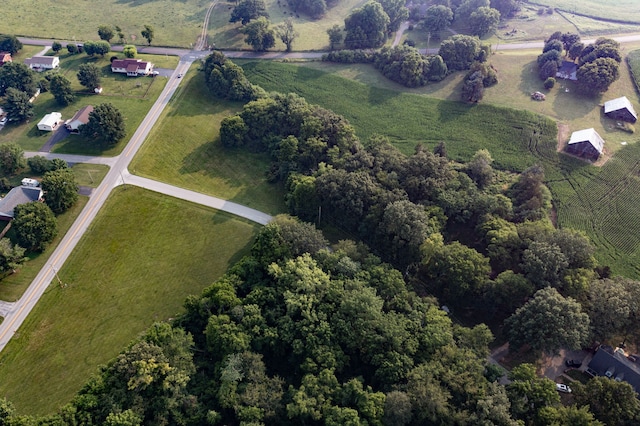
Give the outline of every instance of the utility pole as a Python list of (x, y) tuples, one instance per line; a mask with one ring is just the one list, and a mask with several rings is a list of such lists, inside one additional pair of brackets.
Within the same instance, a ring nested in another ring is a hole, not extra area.
[(53, 270), (55, 278), (56, 278), (59, 284), (60, 288), (65, 288), (67, 285), (63, 283), (61, 279), (59, 278), (57, 270), (52, 266), (51, 267), (52, 271)]

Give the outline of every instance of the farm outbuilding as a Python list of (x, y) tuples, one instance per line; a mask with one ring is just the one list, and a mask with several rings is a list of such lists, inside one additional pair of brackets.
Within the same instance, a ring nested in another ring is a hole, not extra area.
[(604, 112), (606, 116), (613, 119), (618, 120), (634, 123), (637, 121), (637, 115), (631, 102), (624, 96), (619, 98), (605, 102), (604, 107)]
[(604, 146), (604, 141), (598, 133), (593, 128), (589, 128), (573, 132), (567, 146), (566, 150), (567, 152), (592, 161), (596, 161), (602, 153)]
[(57, 112), (53, 112), (44, 116), (37, 125), (38, 129), (44, 131), (51, 131), (55, 130), (62, 121), (62, 117), (61, 113)]

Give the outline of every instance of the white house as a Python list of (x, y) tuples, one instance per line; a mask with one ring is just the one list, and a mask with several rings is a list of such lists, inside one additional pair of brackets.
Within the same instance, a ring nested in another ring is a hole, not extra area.
[(92, 105), (87, 105), (79, 110), (71, 119), (66, 122), (66, 126), (69, 131), (73, 133), (78, 133), (80, 126), (88, 123), (89, 119), (89, 115), (94, 109)]
[(60, 59), (56, 56), (33, 56), (32, 58), (28, 58), (23, 62), (27, 65), (32, 69), (38, 71), (50, 70), (59, 67)]
[(149, 62), (142, 61), (139, 59), (116, 59), (112, 61), (111, 66), (112, 72), (117, 73), (125, 73), (129, 76), (133, 76), (134, 77), (144, 75), (148, 75), (152, 72), (153, 68), (153, 64)]
[(62, 117), (61, 113), (57, 112), (53, 112), (46, 115), (40, 121), (37, 125), (38, 129), (44, 131), (52, 131), (56, 129), (58, 125), (62, 123)]

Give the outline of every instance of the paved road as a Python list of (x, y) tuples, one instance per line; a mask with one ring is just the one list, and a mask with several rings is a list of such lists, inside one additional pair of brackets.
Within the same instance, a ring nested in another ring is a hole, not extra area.
[(56, 158), (62, 159), (72, 164), (79, 163), (100, 164), (107, 165), (111, 167), (115, 165), (119, 158), (120, 157), (99, 157), (69, 154), (49, 153), (42, 152), (36, 151), (28, 151), (24, 153), (26, 158), (30, 158), (36, 156), (43, 156), (50, 160)]

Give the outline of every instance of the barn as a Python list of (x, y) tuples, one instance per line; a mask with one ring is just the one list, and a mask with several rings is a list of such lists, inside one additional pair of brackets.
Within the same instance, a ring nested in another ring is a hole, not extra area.
[(602, 153), (604, 146), (604, 141), (598, 133), (593, 128), (589, 128), (573, 132), (567, 146), (566, 150), (567, 152), (592, 161), (596, 161)]
[(617, 120), (633, 123), (637, 122), (637, 115), (631, 102), (624, 96), (619, 98), (605, 102), (604, 107), (604, 112), (607, 117)]

